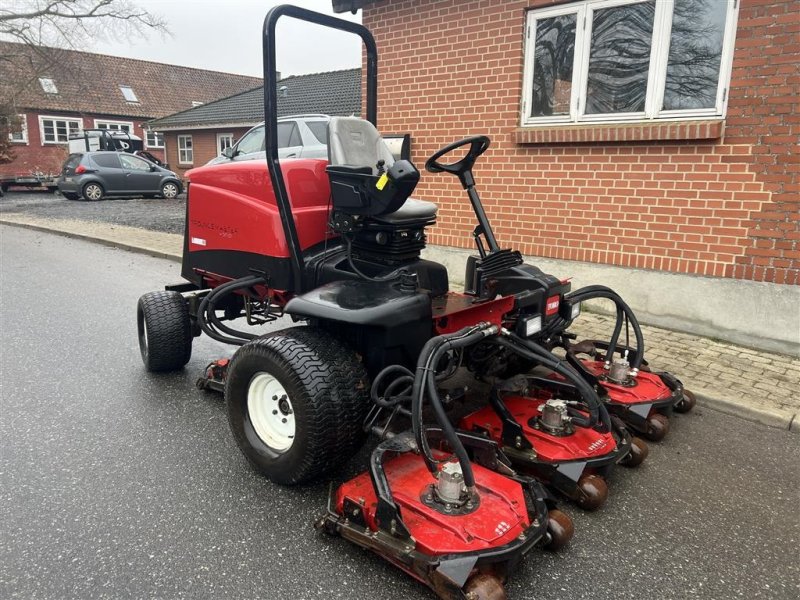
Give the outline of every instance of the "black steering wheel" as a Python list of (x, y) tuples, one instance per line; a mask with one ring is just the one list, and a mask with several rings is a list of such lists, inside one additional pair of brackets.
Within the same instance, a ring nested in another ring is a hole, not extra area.
[[(425, 164), (426, 170), (433, 173), (446, 172), (457, 175), (464, 185), (467, 186), (465, 174), (470, 173), (473, 166), (477, 158), (485, 152), (490, 146), (490, 138), (486, 136), (473, 136), (452, 143), (440, 149), (427, 160)], [(442, 164), (439, 161), (443, 156), (465, 145), (471, 145), (465, 156), (455, 163), (449, 164)]]

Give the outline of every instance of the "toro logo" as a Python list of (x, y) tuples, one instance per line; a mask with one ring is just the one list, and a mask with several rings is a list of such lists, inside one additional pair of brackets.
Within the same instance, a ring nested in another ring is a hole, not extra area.
[(594, 442), (588, 446), (588, 451), (593, 452), (599, 449), (604, 447), (607, 443), (607, 441), (606, 440), (601, 438)]
[(547, 299), (545, 312), (546, 316), (550, 316), (558, 312), (559, 304), (560, 301), (558, 296), (552, 296)]

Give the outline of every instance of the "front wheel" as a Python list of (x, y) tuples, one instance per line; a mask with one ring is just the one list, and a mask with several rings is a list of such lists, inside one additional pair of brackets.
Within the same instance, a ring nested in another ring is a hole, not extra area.
[(295, 327), (253, 340), (240, 348), (232, 358), (227, 375), (225, 396), (230, 427), (240, 449), (254, 468), (274, 482), (287, 485), (303, 483), (332, 472), (343, 464), (355, 453), (363, 438), (362, 424), (368, 408), (368, 377), (363, 365), (354, 352), (325, 331), (311, 327)]
[(163, 198), (168, 199), (175, 199), (178, 195), (180, 193), (180, 189), (177, 183), (170, 181), (164, 183), (161, 187), (160, 193)]
[(186, 301), (179, 293), (172, 291), (156, 291), (145, 294), (139, 299), (137, 307), (137, 327), (141, 356), (147, 370), (154, 372), (176, 371), (184, 367), (191, 357), (192, 339), (191, 324)]

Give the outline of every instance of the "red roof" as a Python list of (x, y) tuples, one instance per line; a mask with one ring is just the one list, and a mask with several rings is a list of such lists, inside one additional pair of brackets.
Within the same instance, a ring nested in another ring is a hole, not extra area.
[[(53, 48), (33, 48), (23, 44), (0, 42), (0, 102), (10, 102), (18, 110), (31, 109), (44, 111), (87, 113), (145, 118), (157, 118), (190, 108), (193, 102), (207, 103), (263, 84), (260, 78), (78, 51)], [(52, 79), (59, 93), (46, 93), (39, 82), (40, 77)], [(138, 102), (127, 102), (119, 86), (131, 87)]]

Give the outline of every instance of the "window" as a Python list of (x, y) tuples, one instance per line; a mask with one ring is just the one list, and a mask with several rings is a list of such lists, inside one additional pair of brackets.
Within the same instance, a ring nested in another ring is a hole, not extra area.
[(28, 139), (27, 122), (25, 114), (18, 114), (16, 120), (16, 121), (10, 123), (8, 138), (12, 143), (21, 143), (28, 144)]
[(314, 136), (319, 142), (319, 143), (327, 145), (328, 127), (328, 121), (306, 121), (306, 124), (309, 128)]
[(278, 148), (284, 148), (296, 146), (302, 146), (302, 142), (297, 125), (294, 121), (278, 123)]
[(98, 167), (120, 169), (121, 167), (118, 153), (114, 152), (108, 152), (106, 153), (97, 153), (92, 156), (92, 160)]
[(225, 149), (233, 146), (234, 138), (233, 134), (229, 133), (218, 133), (216, 137), (217, 141), (217, 153), (222, 154)]
[(150, 163), (138, 157), (127, 154), (121, 153), (119, 159), (123, 168), (136, 171), (145, 172), (150, 172)]
[(192, 107), (195, 107), (202, 106), (204, 103), (200, 101), (192, 101), (191, 103)]
[(525, 70), (521, 120), (523, 125), (661, 119), (724, 117), (732, 57), (738, 1), (730, 0), (584, 0), (552, 8), (530, 11), (527, 18)]
[(265, 149), (265, 133), (264, 126), (260, 126), (250, 131), (242, 138), (241, 138), (236, 147), (237, 154), (250, 154), (256, 152), (263, 152)]
[(39, 82), (44, 92), (50, 94), (58, 94), (58, 90), (56, 84), (52, 78), (39, 77)]
[(181, 164), (193, 164), (193, 152), (192, 135), (177, 135), (178, 147), (178, 162)]
[(94, 123), (96, 128), (120, 131), (124, 131), (128, 133), (132, 133), (134, 128), (132, 122), (107, 121), (103, 121), (95, 120)]
[(82, 130), (82, 122), (78, 119), (68, 119), (44, 116), (39, 116), (42, 144), (51, 144), (68, 143), (70, 134), (80, 134)]
[(164, 135), (163, 133), (147, 130), (146, 133), (146, 148), (164, 148)]
[(131, 102), (138, 103), (139, 101), (135, 93), (131, 87), (127, 86), (120, 85), (119, 88), (124, 98), (127, 102)]

